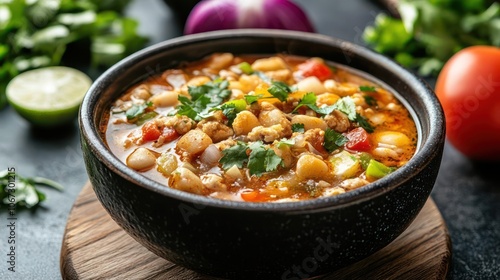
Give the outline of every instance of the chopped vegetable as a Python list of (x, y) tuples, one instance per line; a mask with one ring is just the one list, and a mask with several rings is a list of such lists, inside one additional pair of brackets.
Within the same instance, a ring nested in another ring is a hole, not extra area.
[(346, 151), (343, 151), (334, 155), (329, 159), (333, 166), (333, 171), (335, 175), (340, 177), (344, 179), (350, 178), (356, 176), (361, 166), (360, 164), (360, 160), (356, 157)]
[(188, 16), (184, 32), (186, 34), (190, 34), (223, 29), (250, 28), (259, 28), (284, 29), (311, 32), (315, 31), (307, 16), (298, 5), (291, 1), (285, 0), (262, 0), (258, 1), (236, 0), (207, 0), (196, 5)]
[(377, 178), (381, 178), (389, 174), (394, 171), (394, 169), (385, 165), (382, 163), (375, 160), (371, 159), (366, 169), (366, 175), (370, 177)]
[(161, 133), (160, 129), (158, 127), (153, 120), (149, 122), (145, 123), (143, 127), (142, 125), (142, 137), (144, 141), (154, 141), (158, 139), (160, 137)]
[(37, 206), (46, 199), (46, 195), (38, 189), (38, 186), (46, 186), (61, 191), (63, 190), (63, 186), (56, 182), (46, 178), (40, 177), (33, 177), (31, 178), (19, 176), (15, 171), (11, 169), (0, 171), (0, 205), (7, 206), (8, 211), (13, 211), (16, 207), (25, 208), (33, 208)]
[(377, 101), (374, 97), (367, 95), (365, 95), (363, 96), (366, 103), (370, 106), (375, 106), (377, 105)]
[(305, 62), (301, 64), (298, 65), (298, 69), (300, 74), (304, 77), (308, 77), (313, 76), (317, 77), (320, 81), (323, 81), (329, 78), (332, 74), (332, 70), (325, 64), (320, 60), (318, 59), (310, 59)]
[(8, 82), (18, 74), (25, 71), (48, 66), (59, 65), (67, 49), (75, 45), (87, 46), (90, 40), (89, 52), (93, 65), (106, 67), (110, 66), (127, 55), (141, 48), (147, 40), (143, 37), (137, 34), (137, 21), (120, 16), (123, 9), (130, 0), (110, 1), (84, 0), (48, 1), (29, 1), (15, 0), (13, 1), (0, 1), (0, 109), (5, 105), (5, 88)]
[(384, 14), (378, 14), (374, 26), (369, 26), (364, 30), (363, 39), (377, 51), (393, 57), (400, 63), (407, 67), (418, 68), (420, 74), (425, 76), (430, 75), (437, 75), (445, 63), (454, 53), (466, 47), (476, 45), (489, 45), (500, 46), (500, 3), (492, 0), (476, 1), (444, 1), (426, 0), (418, 1), (404, 0), (398, 2), (398, 9), (401, 19), (392, 18)]
[(248, 62), (243, 62), (239, 64), (238, 65), (238, 66), (243, 72), (244, 73), (248, 75), (250, 75), (254, 73), (254, 72), (251, 66)]
[(345, 144), (346, 148), (352, 151), (366, 151), (370, 150), (371, 146), (369, 139), (368, 134), (365, 129), (361, 128), (363, 127), (359, 127), (352, 130), (345, 134), (345, 136), (348, 140)]

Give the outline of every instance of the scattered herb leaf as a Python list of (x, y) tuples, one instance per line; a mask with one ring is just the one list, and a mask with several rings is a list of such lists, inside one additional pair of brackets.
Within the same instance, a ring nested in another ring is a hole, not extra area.
[(377, 101), (374, 97), (367, 95), (365, 95), (363, 96), (366, 103), (370, 106), (375, 106), (377, 105)]
[(359, 125), (361, 127), (365, 129), (368, 133), (372, 133), (374, 130), (373, 126), (367, 121), (364, 117), (357, 113), (356, 116), (356, 121)]
[(317, 98), (315, 93), (311, 92), (307, 93), (306, 93), (299, 102), (299, 103), (294, 109), (292, 112), (293, 113), (297, 111), (300, 107), (305, 106), (313, 105), (316, 106), (316, 100)]
[(331, 152), (337, 149), (343, 145), (348, 142), (348, 138), (341, 134), (329, 128), (327, 128), (325, 132), (324, 139), (324, 148), (329, 152)]
[(304, 126), (304, 124), (302, 123), (295, 123), (293, 124), (292, 125), (292, 131), (294, 132), (303, 133), (305, 131)]
[(247, 161), (248, 163), (248, 156), (247, 152), (248, 146), (243, 142), (238, 142), (237, 144), (227, 149), (224, 149), (222, 152), (223, 155), (219, 161), (222, 165), (223, 169), (228, 169), (234, 166), (235, 165), (239, 168), (243, 168), (243, 166)]
[(244, 96), (245, 100), (247, 103), (248, 104), (252, 104), (256, 102), (260, 99), (263, 98), (263, 95), (261, 94), (257, 95), (246, 95)]
[(268, 92), (278, 99), (283, 102), (287, 100), (288, 96), (292, 91), (289, 86), (285, 83), (278, 81), (274, 81), (270, 87), (268, 88)]
[(365, 92), (375, 92), (376, 90), (376, 88), (372, 86), (359, 86), (359, 90)]
[(281, 140), (277, 143), (277, 147), (281, 149), (281, 148), (285, 147), (289, 147), (294, 145), (295, 144), (295, 140), (293, 139), (283, 139)]
[(188, 87), (188, 91), (191, 97), (191, 99), (181, 95), (178, 96), (178, 99), (182, 105), (177, 106), (177, 110), (176, 114), (181, 115), (185, 115), (194, 120), (199, 121), (212, 115), (213, 113), (213, 108), (220, 105), (232, 92), (227, 88), (230, 83), (226, 80), (221, 80), (217, 79), (200, 86), (192, 87)]
[(277, 170), (278, 166), (283, 164), (282, 159), (271, 149), (265, 147), (261, 141), (256, 141), (249, 145), (249, 148), (251, 151), (248, 162), (248, 168), (251, 175), (261, 176), (263, 173)]
[(227, 117), (228, 121), (228, 124), (231, 126), (238, 112), (236, 105), (233, 103), (227, 103), (220, 106), (220, 110), (221, 109), (223, 114)]

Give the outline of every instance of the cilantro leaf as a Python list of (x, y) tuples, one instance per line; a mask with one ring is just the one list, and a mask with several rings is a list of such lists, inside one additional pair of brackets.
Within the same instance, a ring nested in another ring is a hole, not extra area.
[(294, 109), (292, 112), (293, 113), (297, 111), (300, 107), (304, 106), (313, 105), (315, 106), (316, 104), (316, 100), (317, 98), (315, 93), (311, 92), (307, 93), (306, 93), (299, 102), (299, 103)]
[(356, 114), (356, 122), (358, 123), (360, 127), (364, 128), (368, 133), (372, 133), (374, 130), (373, 126), (362, 116), (360, 114)]
[(220, 110), (221, 109), (223, 114), (227, 117), (228, 121), (228, 124), (231, 126), (238, 112), (236, 105), (233, 103), (227, 103), (220, 106)]
[(278, 81), (273, 81), (271, 87), (268, 88), (268, 92), (272, 94), (273, 96), (277, 98), (281, 101), (283, 102), (287, 100), (289, 93), (291, 93), (292, 92), (289, 86), (285, 83)]
[(210, 117), (212, 114), (213, 108), (220, 105), (232, 92), (227, 88), (230, 83), (226, 80), (215, 80), (200, 86), (193, 87), (188, 87), (188, 91), (192, 99), (179, 95), (178, 99), (182, 105), (177, 106), (177, 115), (185, 115), (194, 120), (199, 121), (204, 118)]
[(146, 121), (156, 116), (156, 112), (152, 111), (147, 112), (146, 108), (154, 106), (151, 102), (146, 102), (148, 103), (140, 104), (136, 104), (134, 105), (125, 112), (128, 121), (140, 125)]
[(271, 149), (266, 148), (261, 141), (257, 141), (249, 145), (249, 149), (251, 150), (248, 161), (248, 168), (251, 175), (261, 176), (263, 173), (277, 170), (278, 166), (283, 164), (282, 159)]
[(329, 152), (331, 152), (337, 149), (343, 145), (348, 142), (348, 138), (341, 134), (329, 128), (327, 128), (325, 132), (324, 139), (324, 143), (323, 145), (325, 149)]
[(349, 120), (354, 121), (356, 120), (356, 107), (354, 102), (352, 98), (348, 96), (347, 96), (340, 99), (333, 105), (331, 105), (337, 107), (335, 108), (348, 116)]
[(227, 149), (224, 149), (222, 152), (223, 155), (219, 161), (222, 165), (223, 169), (228, 169), (235, 165), (239, 168), (243, 168), (243, 166), (248, 160), (247, 149), (248, 149), (247, 145), (243, 142), (238, 142), (237, 144)]
[(244, 97), (247, 104), (252, 104), (256, 102), (264, 96), (261, 94), (258, 95), (245, 95)]
[(303, 133), (305, 131), (304, 126), (304, 124), (302, 123), (295, 123), (293, 124), (292, 125), (292, 131), (295, 132)]
[(375, 92), (376, 90), (376, 88), (372, 86), (359, 86), (359, 90), (361, 91), (368, 92)]
[(375, 106), (377, 105), (377, 101), (374, 97), (367, 95), (365, 95), (363, 96), (366, 103), (370, 106)]
[(293, 139), (283, 139), (279, 141), (276, 145), (278, 148), (289, 147), (294, 145), (295, 144), (295, 140)]

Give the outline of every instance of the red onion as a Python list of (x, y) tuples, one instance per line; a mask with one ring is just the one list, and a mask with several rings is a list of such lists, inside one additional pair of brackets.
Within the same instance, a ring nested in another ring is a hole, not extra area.
[(312, 32), (315, 30), (306, 15), (299, 6), (292, 2), (287, 0), (205, 0), (197, 4), (191, 12), (187, 20), (184, 32), (186, 34), (190, 34), (223, 29), (252, 28), (282, 29)]

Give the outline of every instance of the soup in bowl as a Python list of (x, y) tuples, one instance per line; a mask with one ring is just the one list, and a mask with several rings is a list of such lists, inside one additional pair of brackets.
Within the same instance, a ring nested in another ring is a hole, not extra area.
[(444, 144), (444, 126), (442, 109), (432, 91), (419, 79), (389, 59), (361, 47), (322, 35), (268, 30), (230, 30), (180, 37), (152, 46), (121, 61), (101, 76), (88, 92), (81, 107), (80, 120), (83, 153), (89, 177), (98, 198), (114, 220), (137, 241), (159, 256), (200, 273), (229, 278), (278, 278), (289, 279), (321, 275), (355, 262), (386, 246), (408, 227), (425, 203), (435, 182)]

